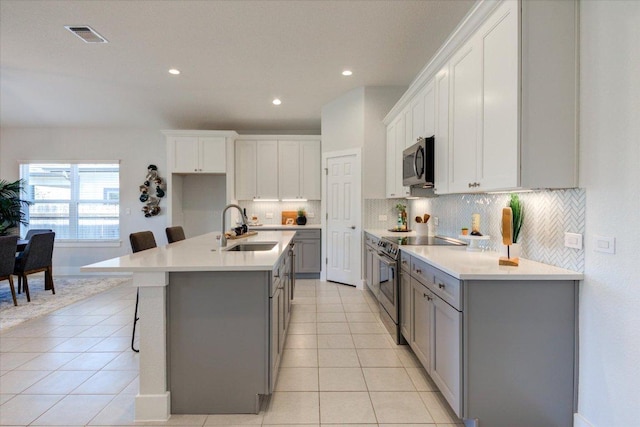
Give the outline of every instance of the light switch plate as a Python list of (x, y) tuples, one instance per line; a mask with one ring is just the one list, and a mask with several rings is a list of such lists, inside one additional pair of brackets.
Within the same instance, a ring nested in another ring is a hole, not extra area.
[(438, 217), (434, 217), (432, 218), (433, 222), (433, 225), (438, 226), (439, 224), (439, 219)]
[(564, 246), (568, 248), (578, 249), (582, 249), (582, 247), (583, 239), (582, 234), (565, 232), (564, 235)]
[(313, 212), (307, 212), (307, 214), (306, 214), (308, 218), (315, 218), (315, 213)]
[(273, 213), (271, 212), (267, 212), (265, 215), (267, 219), (273, 219)]
[(608, 253), (615, 254), (615, 237), (603, 236), (594, 236), (594, 250), (598, 252)]
[(387, 221), (387, 215), (379, 215), (378, 218), (379, 221)]

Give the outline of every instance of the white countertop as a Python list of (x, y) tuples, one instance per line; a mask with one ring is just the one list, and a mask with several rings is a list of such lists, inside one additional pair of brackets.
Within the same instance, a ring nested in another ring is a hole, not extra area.
[(260, 229), (267, 230), (293, 230), (316, 229), (321, 229), (321, 224), (294, 225), (269, 224), (263, 224), (258, 226), (254, 225), (249, 225), (249, 229), (259, 231)]
[(214, 232), (144, 251), (88, 265), (81, 268), (82, 272), (167, 272), (190, 271), (240, 271), (251, 270), (255, 271), (272, 270), (283, 252), (287, 250), (290, 242), (295, 235), (295, 231), (259, 231), (257, 235), (239, 239), (228, 239), (227, 248), (243, 243), (252, 242), (277, 242), (276, 246), (268, 251), (234, 252), (221, 251), (216, 237), (220, 232)]
[[(467, 252), (466, 247), (450, 246), (406, 246), (399, 247), (402, 251), (435, 267), (460, 280), (583, 280), (583, 274), (573, 271), (521, 258), (517, 267), (509, 266), (500, 266), (498, 262), (500, 255), (496, 252), (491, 251), (481, 252)], [(404, 233), (392, 233), (387, 230), (373, 229), (368, 229), (364, 231), (380, 238), (384, 236), (395, 235), (413, 236), (416, 232)]]

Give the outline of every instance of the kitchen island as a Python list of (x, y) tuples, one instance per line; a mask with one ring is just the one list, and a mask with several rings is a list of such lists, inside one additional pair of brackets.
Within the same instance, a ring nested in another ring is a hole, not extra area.
[(220, 248), (214, 232), (168, 245), (85, 266), (83, 272), (129, 272), (133, 274), (133, 285), (139, 288), (140, 346), (140, 393), (136, 396), (135, 421), (167, 420), (171, 414), (258, 413), (260, 395), (270, 394), (273, 390), (289, 316), (293, 282), (290, 278), (290, 245), (295, 231), (264, 231), (250, 237), (229, 241), (227, 248)]

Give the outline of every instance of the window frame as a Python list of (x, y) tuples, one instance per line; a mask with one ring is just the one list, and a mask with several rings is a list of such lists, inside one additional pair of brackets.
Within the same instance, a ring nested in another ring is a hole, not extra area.
[[(68, 216), (64, 217), (68, 219), (69, 235), (76, 238), (60, 238), (56, 235), (56, 246), (63, 247), (121, 247), (121, 215), (120, 210), (121, 170), (121, 160), (58, 160), (54, 161), (48, 160), (30, 160), (19, 162), (20, 177), (28, 182), (31, 176), (30, 165), (68, 165), (70, 170), (70, 199), (48, 199), (40, 201), (41, 204), (63, 204), (68, 206)], [(117, 224), (118, 236), (114, 238), (78, 238), (78, 231), (81, 217), (80, 213), (82, 204), (91, 204), (93, 203), (118, 206)], [(107, 196), (114, 193), (115, 187), (107, 187), (103, 188), (104, 199), (80, 199), (80, 171), (82, 166), (99, 164), (109, 164), (117, 166), (118, 182), (118, 198), (110, 200)], [(31, 227), (27, 226), (21, 226), (21, 233), (25, 233)], [(35, 203), (30, 194), (28, 199)], [(26, 215), (30, 216), (29, 208)]]

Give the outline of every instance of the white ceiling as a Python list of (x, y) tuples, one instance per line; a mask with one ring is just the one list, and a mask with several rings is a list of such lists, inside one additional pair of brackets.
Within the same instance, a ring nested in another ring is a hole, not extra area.
[[(471, 7), (474, 0), (375, 1), (145, 1), (0, 0), (0, 126), (75, 127), (123, 127), (281, 131), (319, 131), (322, 106), (353, 88), (361, 86), (408, 86)], [(109, 44), (86, 44), (65, 29), (64, 25), (89, 25), (109, 40)], [(183, 71), (179, 77), (169, 75), (167, 70), (174, 67)], [(353, 69), (354, 75), (348, 78), (340, 75), (344, 68)], [(270, 103), (274, 97), (282, 98), (282, 105), (275, 107)]]

